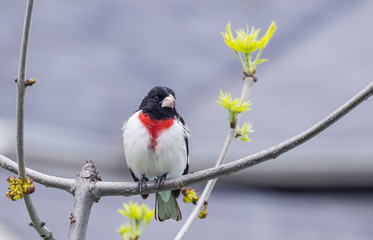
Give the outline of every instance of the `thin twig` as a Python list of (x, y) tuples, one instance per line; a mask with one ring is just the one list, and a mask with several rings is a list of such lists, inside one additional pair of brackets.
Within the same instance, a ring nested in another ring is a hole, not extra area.
[[(183, 226), (180, 230), (175, 238), (175, 240), (177, 240), (182, 239), (189, 229), (202, 210), (204, 206), (205, 200), (206, 202), (209, 197), (211, 192), (218, 178), (214, 178), (216, 179), (209, 180), (206, 185), (196, 205), (186, 221)], [(234, 128), (230, 128), (228, 133), (223, 147), (217, 162), (215, 166), (216, 167), (220, 166), (223, 162), (231, 142), (234, 137), (236, 133), (236, 129)]]
[[(16, 110), (17, 126), (17, 152), (18, 172), (19, 176), (25, 178), (26, 176), (25, 160), (24, 155), (24, 100), (25, 96), (26, 84), (25, 78), (26, 72), (27, 54), (29, 39), (31, 25), (31, 21), (34, 2), (33, 0), (28, 0), (26, 10), (24, 23), (23, 34), (20, 53), (20, 58), (18, 74), (17, 85), (17, 106)], [(27, 209), (33, 225), (36, 230), (42, 238), (47, 239), (55, 239), (49, 229), (44, 226), (39, 218), (31, 200), (30, 196), (26, 196), (24, 199)]]
[(45, 226), (45, 222), (43, 222), (39, 219), (38, 215), (29, 195), (25, 195), (24, 198), (25, 204), (31, 219), (32, 219), (32, 225), (37, 231), (40, 235), (41, 238), (48, 240), (56, 240), (51, 231)]
[(24, 131), (23, 127), (24, 119), (24, 100), (26, 87), (25, 82), (25, 78), (27, 55), (29, 37), (31, 25), (31, 20), (34, 1), (33, 0), (29, 0), (27, 4), (24, 23), (23, 34), (20, 53), (19, 67), (18, 72), (18, 77), (16, 82), (17, 84), (17, 107), (16, 111), (17, 125), (17, 156), (18, 168), (19, 176), (25, 178), (26, 174), (25, 173), (24, 144), (24, 134), (23, 136)]
[[(194, 221), (199, 215), (203, 208), (205, 203), (208, 199), (216, 183), (217, 179), (217, 178), (209, 180), (204, 189), (196, 205), (181, 229), (175, 238), (175, 240), (181, 240), (189, 230)], [(230, 145), (232, 141), (236, 134), (236, 128), (230, 127), (226, 137), (226, 139), (218, 159), (215, 166), (216, 167), (220, 166), (223, 163)], [(240, 98), (241, 103), (246, 101), (250, 92), (250, 90), (254, 83), (255, 83), (254, 78), (250, 77), (244, 77), (243, 80), (244, 82), (241, 95), (241, 100)], [(238, 122), (240, 115), (238, 115), (236, 122)]]

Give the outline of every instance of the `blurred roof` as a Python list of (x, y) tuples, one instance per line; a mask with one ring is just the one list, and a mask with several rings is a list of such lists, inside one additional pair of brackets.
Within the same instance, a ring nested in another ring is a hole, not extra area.
[[(65, 167), (78, 171), (85, 159), (92, 159), (103, 173), (126, 172), (122, 148), (121, 125), (138, 107), (143, 96), (155, 85), (167, 85), (176, 92), (178, 109), (192, 131), (191, 148), (192, 171), (213, 166), (223, 142), (228, 127), (226, 112), (215, 102), (220, 89), (239, 96), (241, 85), (241, 66), (233, 51), (226, 46), (220, 34), (229, 20), (233, 29), (249, 25), (266, 29), (274, 19), (279, 27), (262, 55), (271, 61), (259, 66), (257, 72), (258, 80), (251, 93), (253, 110), (241, 118), (252, 122), (255, 130), (251, 137), (252, 143), (235, 142), (229, 152), (227, 162), (257, 152), (295, 135), (317, 122), (350, 98), (372, 81), (371, 70), (373, 63), (373, 33), (366, 28), (373, 20), (373, 1), (222, 1), (200, 1), (196, 2), (160, 1), (137, 2), (108, 0), (87, 2), (43, 1), (35, 3), (27, 69), (27, 76), (38, 78), (37, 84), (27, 90), (25, 112), (25, 142), (28, 165), (54, 171), (54, 166)], [(252, 183), (263, 184), (312, 184), (373, 185), (373, 109), (371, 100), (364, 103), (318, 137), (274, 160), (235, 175)], [(0, 153), (14, 157), (15, 143), (15, 107), (16, 91), (13, 80), (17, 74), (19, 50), (25, 5), (22, 1), (4, 1), (0, 13)]]

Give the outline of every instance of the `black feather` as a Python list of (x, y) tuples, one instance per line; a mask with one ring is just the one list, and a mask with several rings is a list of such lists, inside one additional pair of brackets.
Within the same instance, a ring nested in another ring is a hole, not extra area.
[(145, 113), (149, 115), (151, 119), (166, 119), (175, 118), (175, 117), (179, 119), (181, 118), (179, 114), (177, 112), (175, 107), (171, 108), (166, 107), (162, 107), (162, 102), (165, 98), (171, 94), (175, 99), (176, 99), (174, 91), (172, 89), (165, 87), (157, 86), (150, 90), (148, 94), (144, 98), (139, 108), (139, 110), (141, 110)]

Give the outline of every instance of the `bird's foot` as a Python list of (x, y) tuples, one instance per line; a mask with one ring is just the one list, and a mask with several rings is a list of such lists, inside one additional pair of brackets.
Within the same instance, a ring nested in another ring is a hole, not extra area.
[(138, 184), (138, 188), (140, 193), (143, 191), (146, 185), (146, 183), (148, 180), (148, 179), (145, 175), (144, 173), (140, 179), (139, 178)]
[[(147, 181), (148, 181), (148, 178), (144, 176), (146, 175), (144, 173), (140, 179), (139, 178), (138, 184), (138, 188), (140, 193), (143, 192), (144, 189)], [(144, 200), (145, 199), (150, 195), (148, 194), (141, 194), (141, 196)]]
[(158, 177), (157, 178), (155, 181), (155, 183), (157, 187), (158, 188), (162, 186), (163, 185), (168, 173), (166, 173)]

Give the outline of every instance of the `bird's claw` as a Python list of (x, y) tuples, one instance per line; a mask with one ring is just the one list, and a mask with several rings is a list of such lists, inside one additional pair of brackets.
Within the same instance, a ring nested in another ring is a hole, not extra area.
[(155, 183), (157, 187), (158, 188), (159, 188), (163, 185), (168, 173), (166, 173), (156, 178)]
[(148, 180), (145, 175), (144, 173), (140, 179), (139, 178), (138, 184), (138, 188), (140, 193), (144, 190), (146, 183)]

